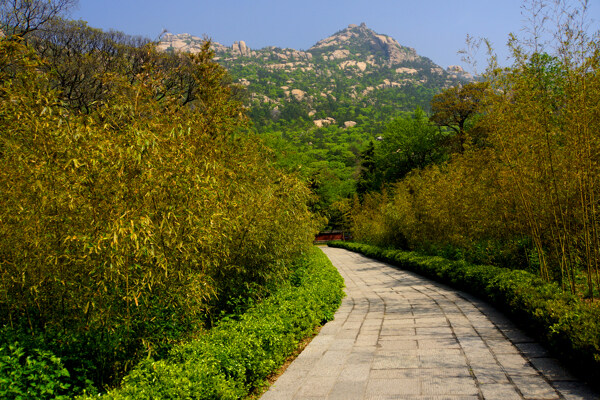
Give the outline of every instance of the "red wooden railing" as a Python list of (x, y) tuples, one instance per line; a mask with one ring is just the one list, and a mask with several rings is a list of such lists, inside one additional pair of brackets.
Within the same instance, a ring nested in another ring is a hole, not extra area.
[(317, 234), (315, 238), (314, 243), (324, 243), (329, 241), (338, 240), (346, 240), (347, 238), (347, 233), (343, 231), (329, 231), (325, 232), (321, 232)]

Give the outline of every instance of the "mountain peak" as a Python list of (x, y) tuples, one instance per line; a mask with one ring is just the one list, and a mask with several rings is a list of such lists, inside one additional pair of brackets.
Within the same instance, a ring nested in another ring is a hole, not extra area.
[(331, 36), (321, 40), (308, 50), (315, 55), (325, 53), (332, 53), (338, 51), (346, 51), (350, 54), (358, 56), (366, 56), (371, 55), (377, 58), (381, 59), (382, 63), (390, 66), (402, 63), (408, 61), (414, 61), (419, 57), (414, 49), (400, 45), (396, 40), (389, 36), (376, 33), (363, 22), (359, 25), (351, 24), (346, 28), (338, 32)]
[(363, 29), (370, 29), (368, 28), (367, 28), (366, 23), (363, 22), (359, 25), (353, 24), (349, 24), (347, 29), (352, 29), (356, 28)]

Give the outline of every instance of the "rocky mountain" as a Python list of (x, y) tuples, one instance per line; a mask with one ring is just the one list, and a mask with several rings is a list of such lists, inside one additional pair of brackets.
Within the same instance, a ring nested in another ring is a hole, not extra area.
[[(274, 120), (294, 120), (298, 118), (313, 122), (316, 127), (335, 124), (341, 127), (354, 126), (361, 115), (368, 118), (376, 110), (394, 113), (413, 109), (417, 106), (427, 109), (432, 96), (447, 87), (474, 79), (457, 65), (444, 69), (425, 57), (418, 55), (414, 49), (400, 45), (396, 40), (389, 36), (376, 33), (364, 24), (358, 25), (353, 24), (329, 37), (321, 40), (305, 51), (286, 48), (268, 47), (261, 49), (252, 49), (242, 40), (227, 46), (214, 42), (215, 59), (229, 70), (238, 83), (247, 87), (248, 99), (252, 117), (258, 125), (268, 124)], [(158, 47), (165, 51), (199, 51), (203, 39), (187, 34), (174, 34), (166, 33)]]

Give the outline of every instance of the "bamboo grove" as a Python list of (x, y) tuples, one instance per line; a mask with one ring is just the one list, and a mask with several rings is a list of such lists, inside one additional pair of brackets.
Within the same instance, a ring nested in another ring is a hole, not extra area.
[(197, 55), (157, 53), (153, 44), (95, 30), (81, 23), (53, 20), (61, 28), (29, 36), (0, 37), (0, 323), (4, 337), (14, 331), (21, 341), (32, 340), (59, 355), (70, 371), (79, 371), (73, 379), (80, 387), (111, 385), (142, 356), (152, 355), (201, 330), (234, 305), (232, 300), (264, 297), (289, 272), (286, 265), (309, 247), (319, 224), (306, 207), (312, 196), (304, 183), (293, 176), (283, 174), (271, 165), (269, 151), (247, 131), (245, 111), (224, 69), (213, 62), (209, 41)]
[[(542, 278), (559, 282), (564, 290), (597, 299), (600, 282), (600, 52), (598, 35), (589, 36), (586, 32), (585, 21), (580, 9), (569, 8), (562, 1), (558, 3), (552, 42), (543, 47), (541, 41), (524, 42), (513, 36), (509, 42), (514, 61), (511, 68), (499, 68), (493, 56), (482, 83), (475, 84), (485, 88), (477, 98), (477, 110), (465, 126), (463, 148), (453, 153), (449, 161), (411, 172), (406, 178), (387, 187), (383, 192), (367, 195), (361, 203), (356, 201), (351, 217), (354, 233), (357, 239), (381, 245), (394, 245), (438, 252), (445, 251), (512, 268), (527, 268), (538, 271)], [(461, 91), (454, 88), (434, 98), (432, 120), (439, 119), (435, 105), (452, 96), (455, 112), (462, 110), (456, 103), (473, 103), (475, 96), (459, 96)], [(534, 1), (531, 6), (542, 13), (544, 2)]]

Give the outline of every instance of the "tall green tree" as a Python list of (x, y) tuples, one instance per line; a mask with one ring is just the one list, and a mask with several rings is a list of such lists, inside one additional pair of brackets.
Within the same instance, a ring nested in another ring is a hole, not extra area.
[(376, 150), (376, 159), (377, 169), (382, 181), (389, 183), (395, 182), (401, 179), (411, 171), (417, 169), (421, 169), (432, 163), (440, 162), (446, 158), (446, 151), (442, 144), (446, 137), (439, 127), (431, 123), (422, 108), (417, 108), (411, 116), (395, 118), (386, 127), (382, 136), (382, 140), (377, 143)]
[(380, 190), (381, 183), (377, 174), (376, 154), (375, 149), (375, 144), (372, 139), (365, 150), (360, 153), (360, 161), (359, 176), (357, 181), (356, 190), (357, 194), (362, 198), (366, 194), (372, 191)]
[(468, 134), (467, 130), (468, 122), (474, 118), (481, 109), (482, 102), (488, 85), (486, 82), (476, 82), (458, 86), (452, 87), (433, 97), (431, 101), (431, 121), (442, 127), (446, 127), (450, 129), (454, 132), (454, 146), (459, 153), (463, 153), (467, 144), (471, 139)]

